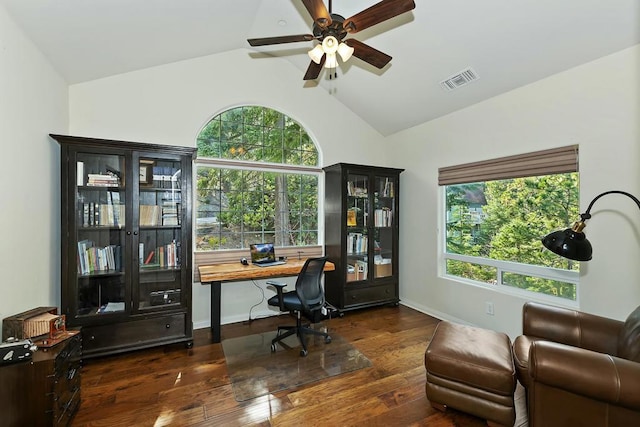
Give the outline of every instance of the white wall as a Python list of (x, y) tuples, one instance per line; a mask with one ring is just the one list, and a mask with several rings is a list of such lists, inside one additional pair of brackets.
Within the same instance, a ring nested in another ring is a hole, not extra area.
[[(201, 128), (215, 115), (229, 108), (240, 105), (263, 105), (281, 111), (301, 123), (319, 145), (323, 166), (339, 162), (350, 162), (366, 164), (385, 164), (383, 137), (320, 87), (306, 87), (302, 79), (303, 73), (285, 61), (272, 58), (253, 59), (249, 50), (241, 50), (184, 61), (71, 86), (69, 91), (70, 103), (70, 134), (74, 135), (188, 146), (195, 146), (195, 139)], [(262, 292), (250, 282), (222, 284), (222, 323), (247, 320), (250, 307), (262, 300)], [(210, 326), (210, 289), (195, 282), (193, 288), (194, 328)], [(254, 316), (268, 312), (264, 302), (252, 312)], [(274, 293), (270, 290), (265, 290), (266, 299)], [(264, 289), (264, 281), (258, 281), (259, 286)]]
[(59, 150), (57, 144), (46, 135), (53, 132), (66, 132), (68, 121), (67, 85), (12, 20), (4, 8), (0, 5), (0, 140), (2, 155), (2, 165), (0, 169), (0, 214), (3, 238), (0, 247), (0, 270), (2, 274), (0, 285), (0, 319), (39, 306), (60, 306), (60, 266)]
[[(611, 189), (624, 190), (640, 197), (640, 45), (634, 47), (521, 88), (389, 137), (387, 143), (396, 166), (407, 168), (402, 177), (401, 218), (401, 299), (407, 304), (444, 317), (504, 331), (513, 337), (521, 333), (521, 307), (525, 299), (441, 278), (438, 274), (439, 213), (442, 209), (437, 181), (438, 168), (451, 165), (579, 143), (580, 154), (581, 204), (582, 212), (597, 194)], [(640, 302), (640, 210), (630, 199), (619, 195), (607, 195), (595, 204), (586, 232), (594, 247), (594, 259), (581, 265), (579, 302), (581, 310), (623, 320)], [(495, 306), (495, 316), (485, 315), (485, 301), (492, 301)], [(410, 157), (401, 153), (413, 153)]]

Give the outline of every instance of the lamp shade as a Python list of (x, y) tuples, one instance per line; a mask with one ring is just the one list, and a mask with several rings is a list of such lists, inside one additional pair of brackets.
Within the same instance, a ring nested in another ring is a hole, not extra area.
[(582, 231), (576, 231), (570, 227), (566, 229), (553, 232), (543, 238), (542, 242), (545, 247), (556, 254), (569, 259), (579, 261), (588, 261), (592, 259), (592, 246)]
[(314, 63), (319, 64), (320, 64), (323, 54), (324, 56), (324, 51), (321, 44), (317, 44), (314, 48), (309, 51), (308, 50), (308, 55)]
[(326, 53), (326, 59), (324, 67), (327, 68), (336, 68), (338, 63), (337, 62), (337, 58), (335, 53)]
[(338, 47), (337, 52), (340, 56), (341, 57), (343, 62), (345, 62), (349, 60), (353, 54), (355, 49), (351, 47), (344, 43), (340, 43)]

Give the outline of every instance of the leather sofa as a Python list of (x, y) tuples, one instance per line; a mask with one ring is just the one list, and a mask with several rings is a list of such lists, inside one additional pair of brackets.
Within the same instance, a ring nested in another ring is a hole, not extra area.
[(526, 390), (527, 395), (529, 423), (530, 427), (581, 426), (640, 426), (640, 306), (624, 322), (568, 309), (529, 302), (523, 306), (523, 334), (515, 339), (513, 345), (514, 362), (519, 380)]

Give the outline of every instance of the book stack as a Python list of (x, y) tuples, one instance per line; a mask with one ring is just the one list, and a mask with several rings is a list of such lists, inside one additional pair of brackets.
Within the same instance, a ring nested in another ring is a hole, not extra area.
[(111, 174), (88, 174), (88, 179), (87, 186), (98, 186), (115, 187), (119, 186), (119, 180), (118, 176)]

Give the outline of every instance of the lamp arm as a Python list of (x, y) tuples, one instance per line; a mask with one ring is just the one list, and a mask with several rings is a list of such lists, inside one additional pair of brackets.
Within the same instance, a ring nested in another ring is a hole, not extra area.
[(591, 210), (595, 202), (602, 197), (608, 194), (614, 194), (612, 193), (626, 195), (634, 201), (640, 210), (640, 200), (631, 194), (627, 192), (618, 190), (610, 190), (612, 191), (607, 191), (600, 194), (595, 197), (590, 203), (586, 211), (580, 215), (583, 222), (586, 220), (591, 218), (590, 210)]

